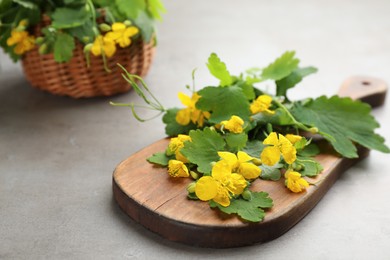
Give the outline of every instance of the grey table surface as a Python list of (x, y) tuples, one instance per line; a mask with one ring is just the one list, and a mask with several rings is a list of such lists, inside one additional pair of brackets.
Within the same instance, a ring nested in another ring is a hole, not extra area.
[[(140, 149), (164, 137), (163, 123), (158, 119), (143, 124), (135, 120), (128, 109), (111, 107), (109, 101), (142, 103), (133, 92), (113, 97), (75, 100), (65, 97), (58, 97), (32, 88), (26, 80), (19, 64), (13, 63), (1, 52), (0, 91), (0, 259), (186, 259), (217, 258), (252, 259), (390, 259), (390, 190), (389, 155), (373, 152), (370, 157), (345, 172), (322, 200), (302, 221), (281, 237), (273, 241), (242, 248), (218, 250), (192, 247), (168, 241), (152, 233), (133, 221), (120, 210), (113, 199), (111, 184), (113, 171), (118, 163)], [(156, 58), (146, 80), (152, 90), (167, 108), (180, 105), (175, 93), (184, 90), (185, 85), (191, 82), (191, 69), (198, 68), (196, 82), (198, 88), (217, 82), (208, 73), (205, 64), (210, 52), (217, 52), (227, 64), (231, 72), (237, 73), (250, 67), (265, 65), (286, 50), (295, 50), (303, 65), (314, 65), (320, 69), (318, 73), (305, 79), (298, 88), (291, 91), (292, 98), (335, 94), (344, 79), (352, 75), (367, 75), (381, 78), (390, 83), (390, 1), (384, 0), (358, 1), (354, 0), (338, 1), (331, 0), (309, 1), (226, 1), (164, 0), (168, 11), (158, 29), (159, 40)], [(390, 107), (388, 103), (373, 112), (382, 127), (377, 131), (390, 141)]]

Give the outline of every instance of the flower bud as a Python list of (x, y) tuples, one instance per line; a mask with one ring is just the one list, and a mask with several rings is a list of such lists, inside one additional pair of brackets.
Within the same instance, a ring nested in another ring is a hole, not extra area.
[(88, 43), (90, 41), (90, 37), (86, 36), (84, 36), (83, 38), (82, 36), (82, 40), (84, 43)]
[(300, 171), (304, 169), (304, 165), (300, 164), (297, 164), (293, 166), (294, 171)]
[(192, 178), (196, 180), (196, 179), (200, 178), (199, 177), (198, 173), (194, 172), (195, 171), (190, 171), (190, 174)]
[(188, 193), (194, 193), (195, 191), (196, 184), (197, 183), (193, 182), (189, 184), (186, 189), (187, 189)]
[(38, 50), (39, 54), (47, 54), (48, 52), (48, 47), (46, 43), (43, 43), (39, 48)]
[(252, 198), (252, 194), (247, 188), (242, 194), (242, 196), (245, 200), (250, 201)]
[(85, 44), (83, 51), (85, 53), (89, 53), (93, 45), (94, 44), (90, 43), (86, 45)]
[(99, 23), (99, 29), (103, 32), (107, 32), (111, 30), (111, 26), (109, 26), (109, 25), (105, 23), (101, 23), (100, 25)]
[(40, 45), (44, 42), (44, 38), (42, 37), (37, 37), (35, 41), (36, 44)]
[(132, 25), (132, 22), (128, 20), (126, 20), (123, 22), (124, 26), (125, 24), (127, 28), (128, 27)]
[(255, 165), (260, 166), (258, 165), (262, 165), (262, 163), (261, 159), (257, 158), (253, 158), (252, 161)]
[(309, 132), (313, 134), (317, 134), (319, 131), (320, 130), (316, 127), (311, 127), (309, 130)]
[(272, 124), (268, 123), (267, 122), (266, 129), (267, 127), (267, 132), (270, 133), (274, 132), (273, 131), (273, 129)]

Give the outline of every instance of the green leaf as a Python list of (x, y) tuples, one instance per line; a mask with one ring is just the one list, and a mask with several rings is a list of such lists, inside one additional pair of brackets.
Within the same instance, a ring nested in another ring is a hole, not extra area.
[(204, 111), (211, 111), (211, 116), (209, 122), (217, 124), (224, 120), (229, 120), (231, 116), (235, 115), (240, 117), (246, 122), (248, 122), (250, 113), (249, 108), (249, 102), (247, 98), (243, 92), (242, 88), (236, 86), (232, 86), (228, 87), (205, 87), (197, 93), (202, 97), (198, 101), (196, 105), (197, 108)]
[(184, 147), (180, 150), (183, 155), (192, 163), (198, 165), (197, 170), (202, 173), (210, 173), (212, 167), (211, 163), (214, 162), (219, 161), (220, 157), (217, 153), (219, 151), (223, 151), (225, 147), (225, 142), (221, 135), (207, 127), (202, 130), (194, 130), (190, 131), (189, 135), (192, 141), (190, 142), (185, 142)]
[(297, 163), (303, 165), (303, 170), (299, 172), (302, 176), (306, 176), (313, 177), (319, 174), (323, 169), (322, 165), (317, 162), (314, 158), (308, 157), (298, 156), (296, 162)]
[(369, 105), (360, 101), (355, 101), (349, 98), (342, 98), (335, 96), (328, 98), (323, 96), (305, 104), (305, 106), (297, 104), (292, 108), (292, 113), (296, 119), (306, 125), (317, 127), (322, 135), (331, 143), (335, 150), (345, 157), (350, 158), (358, 158), (357, 149), (353, 142), (360, 144), (365, 147), (388, 153), (390, 150), (384, 143), (384, 138), (379, 135), (374, 133), (374, 129), (380, 126), (370, 113), (371, 109)]
[(66, 33), (58, 33), (56, 40), (54, 44), (54, 57), (57, 62), (65, 62), (69, 61), (72, 57), (73, 55), (73, 51), (75, 47), (75, 43), (74, 38), (70, 35)]
[(161, 21), (162, 20), (161, 15), (161, 13), (165, 13), (166, 11), (166, 10), (162, 2), (163, 1), (157, 0), (149, 0), (147, 1), (148, 5), (147, 8), (149, 12), (153, 18)]
[(248, 139), (248, 135), (245, 133), (233, 134), (235, 133), (227, 133), (225, 139), (226, 137), (226, 142), (228, 146), (230, 151), (235, 153), (242, 149), (244, 146), (245, 148)]
[(240, 81), (235, 84), (236, 85), (241, 88), (242, 88), (243, 93), (244, 93), (248, 100), (251, 100), (255, 99), (256, 95), (255, 94), (255, 90), (253, 86), (253, 85), (246, 83), (248, 82), (243, 81)]
[(87, 20), (83, 25), (76, 27), (67, 29), (66, 32), (67, 32), (78, 39), (80, 42), (84, 42), (84, 38), (87, 37), (89, 38), (89, 42), (91, 42), (93, 41), (95, 36), (93, 30), (93, 25), (92, 20)]
[(91, 19), (91, 14), (87, 10), (85, 7), (81, 8), (69, 8), (63, 7), (65, 8), (56, 8), (55, 12), (51, 15), (51, 17), (53, 21), (51, 26), (58, 29), (70, 28), (79, 26), (83, 25), (86, 21), (86, 20)]
[(119, 10), (123, 13), (124, 13), (126, 17), (132, 19), (136, 19), (141, 11), (145, 10), (146, 8), (146, 4), (144, 0), (115, 0), (116, 5), (118, 9)]
[(252, 222), (259, 222), (263, 220), (265, 213), (263, 209), (270, 208), (273, 206), (273, 201), (266, 192), (252, 192), (252, 199), (248, 201), (242, 198), (237, 199), (233, 199), (228, 207), (224, 207), (212, 201), (209, 203), (212, 208), (217, 207), (223, 212), (229, 214), (237, 214), (243, 219)]
[(22, 0), (13, 0), (13, 2), (17, 3), (22, 6), (28, 9), (38, 9), (38, 6), (34, 3), (30, 1)]
[(253, 157), (259, 158), (261, 153), (263, 150), (265, 146), (264, 145), (261, 141), (257, 140), (249, 140), (246, 145), (242, 150), (245, 152), (249, 155)]
[(135, 24), (140, 28), (143, 39), (146, 42), (150, 42), (154, 33), (154, 22), (152, 18), (150, 17), (145, 13), (141, 12), (135, 20)]
[(271, 79), (272, 80), (279, 80), (287, 76), (293, 72), (298, 66), (300, 60), (294, 57), (295, 53), (294, 51), (286, 51), (282, 56), (278, 58), (272, 63), (262, 70), (262, 75), (261, 75), (263, 80)]
[(170, 160), (174, 158), (172, 157), (170, 157), (165, 154), (165, 152), (160, 152), (153, 154), (151, 157), (147, 158), (147, 160), (148, 162), (163, 166), (168, 166), (169, 159)]
[(318, 155), (320, 152), (319, 146), (314, 143), (310, 143), (310, 144), (306, 146), (301, 150), (296, 152), (300, 155), (306, 157), (310, 157)]
[(301, 81), (304, 77), (316, 72), (317, 72), (317, 68), (313, 67), (306, 67), (304, 68), (298, 68), (293, 71), (288, 76), (276, 81), (276, 95), (279, 96), (286, 96), (287, 92), (288, 89), (292, 88)]
[(172, 108), (167, 110), (162, 119), (165, 124), (166, 124), (165, 131), (168, 136), (173, 137), (171, 136), (176, 136), (180, 134), (188, 134), (192, 129), (196, 129), (197, 127), (196, 125), (191, 122), (188, 125), (184, 126), (177, 123), (176, 118), (176, 116), (177, 112), (181, 109), (176, 108)]
[(229, 72), (226, 67), (225, 63), (221, 61), (217, 54), (213, 53), (212, 53), (208, 59), (208, 61), (207, 66), (211, 74), (220, 80), (220, 85), (223, 86), (228, 86), (232, 84), (233, 80)]
[(260, 167), (262, 171), (261, 172), (260, 178), (264, 180), (269, 180), (276, 181), (280, 179), (281, 177), (281, 173), (280, 169), (284, 166), (283, 165), (278, 163), (273, 166), (261, 165)]
[(275, 113), (274, 114), (264, 113), (258, 113), (252, 116), (252, 118), (256, 124), (262, 125), (266, 125), (268, 123), (275, 125), (285, 126), (288, 125), (294, 125), (294, 122), (284, 109), (280, 108), (274, 109)]

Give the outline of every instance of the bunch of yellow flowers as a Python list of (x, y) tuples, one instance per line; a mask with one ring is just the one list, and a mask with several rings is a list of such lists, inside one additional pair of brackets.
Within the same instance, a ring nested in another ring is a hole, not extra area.
[(29, 34), (26, 30), (27, 24), (28, 26), (28, 22), (27, 20), (23, 20), (19, 22), (18, 26), (11, 31), (11, 35), (7, 40), (7, 45), (10, 46), (14, 46), (14, 51), (17, 55), (21, 55), (30, 50), (34, 48), (35, 44), (35, 40), (34, 36), (29, 35)]
[(93, 43), (90, 48), (93, 55), (98, 56), (102, 55), (102, 53), (107, 57), (112, 57), (115, 53), (117, 49), (116, 45), (118, 45), (122, 48), (125, 48), (131, 45), (132, 41), (131, 38), (139, 33), (139, 29), (127, 22), (124, 23), (118, 22), (112, 24), (111, 28), (109, 30), (104, 36), (98, 35)]

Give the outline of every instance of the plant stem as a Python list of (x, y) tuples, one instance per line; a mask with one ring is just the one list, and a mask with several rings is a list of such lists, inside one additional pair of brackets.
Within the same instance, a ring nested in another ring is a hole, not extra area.
[(295, 126), (296, 126), (300, 129), (304, 130), (305, 131), (309, 131), (310, 133), (310, 128), (309, 128), (300, 122), (295, 119), (294, 117), (286, 107), (280, 102), (276, 100), (273, 100), (277, 105), (279, 108), (283, 109), (293, 122)]

